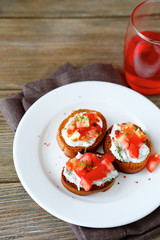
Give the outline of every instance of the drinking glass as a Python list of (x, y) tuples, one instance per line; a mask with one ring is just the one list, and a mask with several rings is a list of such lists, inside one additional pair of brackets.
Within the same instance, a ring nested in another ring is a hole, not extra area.
[(137, 6), (132, 13), (131, 18), (128, 25), (125, 37), (124, 50), (124, 71), (126, 79), (130, 87), (135, 90), (145, 95), (151, 95), (160, 93), (160, 0), (146, 0)]

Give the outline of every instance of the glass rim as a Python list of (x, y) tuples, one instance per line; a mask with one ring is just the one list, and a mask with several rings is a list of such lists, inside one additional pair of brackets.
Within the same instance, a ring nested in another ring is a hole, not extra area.
[(139, 31), (136, 27), (134, 23), (134, 15), (135, 13), (140, 7), (149, 2), (160, 2), (160, 0), (146, 0), (142, 2), (136, 6), (131, 15), (131, 22), (134, 29), (139, 36), (146, 41), (157, 45), (157, 44), (160, 45), (160, 41), (149, 38), (144, 35), (140, 32)]

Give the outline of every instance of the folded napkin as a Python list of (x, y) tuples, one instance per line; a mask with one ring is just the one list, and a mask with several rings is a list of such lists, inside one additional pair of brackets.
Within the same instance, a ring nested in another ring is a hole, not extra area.
[[(111, 82), (123, 85), (126, 85), (125, 81), (121, 78), (119, 73), (109, 64), (96, 64), (77, 69), (68, 63), (66, 63), (58, 69), (45, 78), (28, 83), (22, 87), (22, 92), (13, 97), (5, 100), (0, 103), (0, 109), (9, 125), (12, 130), (15, 131), (23, 115), (34, 102), (46, 93), (58, 87), (69, 83), (90, 80), (95, 80), (100, 81)], [(70, 224), (71, 227), (77, 236), (78, 240), (98, 240), (122, 240), (120, 239), (129, 240), (147, 240), (151, 237), (160, 233), (160, 206), (152, 213), (146, 217), (134, 223), (119, 227), (113, 228), (98, 229), (90, 228), (83, 227)]]

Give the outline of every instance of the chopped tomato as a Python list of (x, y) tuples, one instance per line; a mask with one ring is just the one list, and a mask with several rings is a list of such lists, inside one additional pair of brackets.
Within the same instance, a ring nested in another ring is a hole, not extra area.
[(115, 157), (113, 155), (109, 154), (105, 154), (104, 156), (100, 158), (100, 162), (101, 161), (105, 159), (110, 162), (112, 163), (115, 159)]
[(93, 169), (86, 174), (87, 179), (91, 180), (92, 181), (98, 180), (103, 178), (106, 177), (106, 169), (105, 165), (99, 165), (97, 168)]
[(160, 154), (157, 154), (156, 152), (152, 155), (151, 155), (147, 162), (146, 167), (149, 172), (153, 172), (153, 171), (157, 166), (160, 162)]
[(88, 165), (92, 167), (98, 165), (100, 161), (99, 160), (96, 154), (92, 153), (87, 153), (83, 154), (84, 155), (80, 158), (80, 162), (85, 162), (85, 165)]
[(74, 171), (80, 178), (85, 176), (87, 172), (85, 169), (80, 170), (76, 169), (74, 169)]
[(135, 129), (134, 123), (133, 125), (131, 122), (127, 122), (129, 123), (125, 123), (121, 124), (121, 131), (126, 132), (126, 133), (133, 132)]
[(147, 138), (147, 137), (144, 133), (139, 127), (135, 132), (135, 133), (142, 142), (145, 142)]
[(117, 135), (121, 132), (118, 130), (116, 130), (115, 133)]
[(88, 128), (90, 125), (89, 118), (86, 116), (82, 116), (84, 115), (77, 117), (77, 121), (75, 118), (76, 123), (76, 127), (79, 129)]
[(74, 119), (67, 127), (67, 133), (69, 136), (73, 134), (76, 129), (76, 125), (74, 121)]
[(74, 158), (70, 159), (69, 159), (66, 164), (68, 172), (69, 171), (74, 170), (79, 160), (80, 159)]
[(89, 113), (84, 113), (84, 116), (88, 116), (90, 121), (95, 122), (99, 121), (98, 116), (97, 118), (97, 113), (95, 112), (87, 112)]
[(94, 112), (88, 112), (90, 113), (77, 114), (76, 114), (71, 122), (67, 127), (67, 133), (70, 138), (70, 140), (74, 142), (79, 140), (82, 141), (88, 141), (91, 139), (96, 138), (101, 134), (102, 130), (102, 129), (98, 124), (99, 120), (97, 114)]
[(67, 163), (66, 162), (67, 169), (68, 171), (72, 171), (72, 170), (79, 176), (81, 180), (80, 181), (81, 186), (83, 187), (85, 191), (89, 191), (91, 189), (92, 183), (92, 182), (103, 178), (106, 177), (107, 173), (111, 171), (114, 167), (113, 168), (112, 162), (114, 161), (115, 157), (109, 154), (105, 154), (104, 156), (99, 159), (97, 155), (93, 153), (86, 153), (79, 159), (75, 158), (69, 159)]
[(77, 169), (75, 170), (80, 171), (86, 168), (87, 164), (87, 161), (86, 160), (82, 161), (79, 160), (76, 165), (74, 170)]
[(106, 158), (105, 158), (101, 160), (101, 164), (105, 166), (106, 170), (106, 172), (109, 172), (114, 168), (112, 163)]
[(116, 137), (116, 138), (121, 145), (122, 145), (124, 149), (128, 149), (129, 147), (130, 142), (128, 138), (126, 137), (124, 133), (119, 133)]
[(85, 177), (81, 177), (81, 179), (80, 183), (82, 187), (83, 187), (85, 191), (89, 191), (91, 189), (92, 185), (92, 181), (88, 179)]
[(138, 158), (139, 156), (139, 150), (137, 146), (135, 144), (131, 143), (129, 147), (129, 154), (131, 157), (132, 158)]
[(135, 144), (139, 149), (141, 147), (143, 143), (140, 138), (139, 138), (135, 132), (127, 134), (127, 136), (131, 142), (131, 143)]
[(82, 132), (82, 134), (84, 138), (85, 141), (87, 141), (94, 138), (97, 138), (101, 132), (101, 127), (97, 125), (96, 127), (90, 129), (83, 134)]

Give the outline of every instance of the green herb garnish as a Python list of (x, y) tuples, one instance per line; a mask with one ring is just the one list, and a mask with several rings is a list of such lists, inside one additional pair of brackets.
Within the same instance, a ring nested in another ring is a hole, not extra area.
[(120, 146), (116, 146), (118, 154), (119, 153), (120, 153), (122, 149)]
[(127, 138), (127, 133), (125, 132), (124, 133), (124, 134)]
[(78, 119), (77, 115), (74, 121), (75, 122), (79, 121), (79, 117)]
[(87, 151), (87, 146), (84, 151), (85, 154)]

